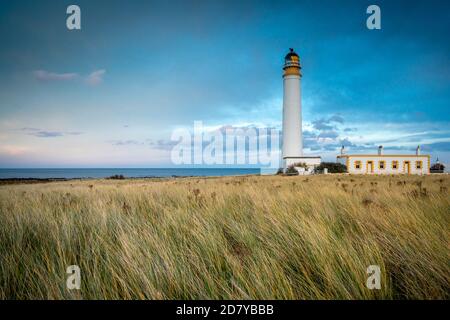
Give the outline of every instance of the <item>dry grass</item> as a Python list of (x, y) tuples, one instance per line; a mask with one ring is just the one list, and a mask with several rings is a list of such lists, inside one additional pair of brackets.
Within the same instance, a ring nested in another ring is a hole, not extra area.
[[(332, 176), (308, 177), (244, 177), (109, 181), (103, 180), (63, 182), (44, 184), (0, 186), (0, 298), (97, 299), (378, 299), (450, 299), (449, 228), (450, 216), (449, 177), (442, 175), (423, 177), (378, 177)], [(80, 265), (82, 280), (82, 290), (68, 291), (65, 286), (67, 265)], [(366, 289), (366, 268), (374, 263), (382, 269), (382, 290)]]

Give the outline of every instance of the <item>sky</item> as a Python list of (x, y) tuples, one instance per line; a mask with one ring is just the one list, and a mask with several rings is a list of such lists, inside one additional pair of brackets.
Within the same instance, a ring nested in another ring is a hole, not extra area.
[[(413, 153), (419, 143), (423, 152), (450, 164), (450, 1), (348, 1), (205, 1), (120, 1), (114, 0), (28, 1), (0, 0), (0, 168), (75, 167), (152, 167), (171, 166), (172, 133), (178, 128), (192, 128), (195, 121), (202, 121), (206, 128), (234, 127), (281, 128), (282, 114), (282, 68), (284, 56), (292, 46), (299, 55), (302, 66), (302, 102), (304, 154), (319, 155), (326, 161), (334, 161), (342, 145), (351, 153), (375, 153), (378, 145), (384, 145), (386, 153)], [(81, 8), (81, 30), (68, 30), (66, 8), (73, 3)], [(366, 8), (373, 3), (381, 8), (381, 30), (368, 30)]]

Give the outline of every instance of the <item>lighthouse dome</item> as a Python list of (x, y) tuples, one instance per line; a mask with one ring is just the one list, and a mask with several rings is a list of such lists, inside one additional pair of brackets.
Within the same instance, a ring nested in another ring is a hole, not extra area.
[(285, 71), (285, 75), (291, 74), (300, 75), (300, 71), (301, 67), (300, 64), (299, 55), (295, 52), (293, 48), (289, 48), (290, 52), (285, 56), (284, 66), (283, 68)]
[(285, 57), (286, 62), (288, 60), (297, 60), (298, 62), (299, 57), (297, 53), (295, 52), (293, 48), (289, 48), (290, 51)]

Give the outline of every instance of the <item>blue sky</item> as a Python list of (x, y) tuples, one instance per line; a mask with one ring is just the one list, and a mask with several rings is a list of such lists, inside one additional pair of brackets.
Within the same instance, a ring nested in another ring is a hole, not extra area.
[[(341, 145), (346, 145), (350, 152), (375, 153), (377, 145), (384, 145), (387, 153), (411, 153), (419, 143), (425, 152), (446, 163), (450, 163), (450, 40), (450, 1), (198, 1), (16, 1), (0, 0), (0, 167), (145, 167), (170, 165), (170, 137), (173, 130), (182, 127), (190, 128), (197, 119), (212, 128), (223, 126), (248, 127), (281, 127), (283, 57), (291, 46), (299, 53), (303, 68), (302, 89), (304, 145), (306, 154), (320, 155), (326, 160), (334, 160)], [(81, 30), (69, 31), (66, 27), (66, 9), (72, 3), (81, 7)], [(366, 9), (372, 3), (381, 7), (382, 30), (368, 30)]]

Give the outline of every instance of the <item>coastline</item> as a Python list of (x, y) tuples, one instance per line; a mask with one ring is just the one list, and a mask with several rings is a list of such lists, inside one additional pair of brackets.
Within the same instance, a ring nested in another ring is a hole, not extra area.
[(261, 168), (2, 168), (0, 171), (0, 181), (22, 182), (39, 181), (43, 182), (60, 181), (76, 179), (100, 179), (115, 178), (119, 179), (126, 178), (140, 178), (144, 179), (163, 178), (185, 177), (218, 176), (230, 176), (250, 174), (261, 174)]
[(150, 180), (148, 181), (163, 180), (185, 179), (194, 178), (203, 179), (226, 178), (224, 177), (232, 178), (253, 177), (260, 176), (260, 174), (244, 174), (240, 175), (234, 175), (212, 176), (194, 176), (196, 175), (184, 176), (175, 175), (169, 176), (156, 176), (134, 177), (113, 178), (109, 177), (104, 178), (98, 177), (88, 177), (66, 178), (0, 178), (0, 186), (5, 185), (32, 184), (46, 183), (65, 182), (77, 181), (81, 182), (86, 181), (127, 181)]

